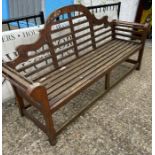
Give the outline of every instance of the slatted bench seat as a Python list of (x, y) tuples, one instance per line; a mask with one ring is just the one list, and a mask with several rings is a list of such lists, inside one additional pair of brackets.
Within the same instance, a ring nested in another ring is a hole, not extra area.
[[(47, 134), (52, 145), (56, 144), (56, 136), (72, 119), (65, 123), (64, 126), (57, 131), (55, 130), (52, 118), (52, 114), (83, 90), (99, 79), (105, 76), (105, 92), (112, 88), (110, 81), (110, 73), (115, 67), (123, 62), (127, 62), (133, 64), (132, 70), (136, 69), (139, 70), (140, 68), (145, 40), (147, 35), (148, 25), (133, 23), (123, 22), (115, 20), (108, 22), (107, 17), (103, 17), (103, 19), (96, 19), (84, 6), (78, 5), (72, 5), (74, 6), (69, 6), (59, 9), (50, 15), (45, 24), (44, 28), (40, 33), (40, 37), (35, 43), (28, 45), (22, 45), (17, 48), (17, 53), (10, 55), (6, 55), (6, 60), (3, 64), (3, 76), (11, 82), (16, 95), (17, 102), (21, 115), (25, 115), (29, 118)], [(45, 126), (30, 114), (27, 110), (30, 106), (34, 106), (43, 114), (45, 121)], [(138, 58), (135, 60), (129, 57), (138, 52)], [(26, 106), (23, 99), (27, 100), (30, 104)], [(73, 118), (77, 117), (87, 106), (79, 112)], [(66, 17), (61, 20), (62, 15)], [(59, 17), (59, 21), (55, 20)], [(94, 99), (95, 100), (101, 96)]]
[(51, 103), (52, 109), (57, 106), (53, 105), (55, 104), (58, 105), (65, 102), (66, 98), (72, 97), (72, 95), (78, 91), (76, 90), (81, 90), (83, 87), (88, 85), (93, 81), (94, 81), (99, 77), (104, 74), (110, 69), (116, 65), (116, 64), (125, 59), (134, 52), (140, 49), (141, 45), (136, 43), (121, 41), (123, 40), (112, 40), (107, 43), (102, 47), (82, 57), (70, 64), (65, 66), (63, 70), (57, 70), (57, 71), (38, 80), (42, 85), (44, 85), (47, 91), (48, 98)]

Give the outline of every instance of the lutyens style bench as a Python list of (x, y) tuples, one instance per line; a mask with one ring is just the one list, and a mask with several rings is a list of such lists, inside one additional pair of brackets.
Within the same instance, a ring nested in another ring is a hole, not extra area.
[[(40, 38), (34, 43), (17, 47), (17, 52), (7, 55), (6, 56), (6, 60), (3, 64), (3, 76), (10, 81), (15, 93), (18, 107), (22, 116), (24, 115), (30, 119), (47, 134), (52, 145), (56, 144), (56, 135), (70, 122), (84, 111), (87, 107), (82, 108), (78, 113), (67, 122), (61, 128), (56, 131), (52, 118), (52, 114), (67, 103), (74, 97), (82, 91), (101, 78), (105, 78), (105, 93), (113, 87), (110, 81), (110, 74), (113, 69), (114, 68), (123, 62), (129, 63), (133, 65), (132, 70), (136, 69), (139, 70), (141, 65), (145, 40), (147, 35), (148, 25), (121, 21), (117, 20), (108, 21), (107, 16), (105, 16), (101, 19), (96, 19), (83, 5), (73, 5), (61, 8), (52, 13), (48, 18), (43, 28), (40, 32)], [(41, 112), (45, 121), (45, 124), (41, 122), (28, 112), (28, 108), (33, 106)], [(136, 60), (130, 57), (137, 52), (138, 56)], [(101, 95), (100, 95), (91, 102), (95, 102)], [(25, 99), (30, 104), (25, 106)]]

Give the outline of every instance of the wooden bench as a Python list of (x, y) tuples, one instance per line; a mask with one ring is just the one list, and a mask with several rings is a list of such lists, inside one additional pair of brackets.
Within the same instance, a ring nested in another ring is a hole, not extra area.
[[(6, 60), (3, 64), (3, 76), (10, 81), (16, 95), (17, 104), (21, 114), (29, 118), (40, 128), (47, 134), (52, 145), (56, 144), (56, 135), (74, 119), (82, 113), (88, 106), (83, 108), (57, 131), (56, 131), (53, 123), (52, 114), (55, 112), (83, 90), (88, 87), (100, 78), (105, 77), (105, 92), (106, 92), (115, 85), (110, 84), (110, 73), (115, 67), (123, 62), (130, 63), (134, 66), (131, 70), (140, 69), (145, 41), (147, 35), (148, 25), (120, 21), (116, 20), (108, 21), (106, 16), (101, 19), (96, 19), (83, 5), (72, 5), (57, 10), (48, 17), (43, 30), (41, 30), (39, 39), (36, 42), (29, 45), (22, 45), (18, 47), (16, 52), (6, 56)], [(36, 107), (42, 114), (45, 121), (45, 125), (35, 118), (26, 110), (31, 106)], [(132, 59), (129, 57), (136, 53), (137, 53), (137, 59)], [(96, 101), (103, 93), (93, 100), (90, 105)], [(30, 104), (26, 107), (24, 100), (28, 101)], [(59, 21), (55, 20), (59, 18)]]

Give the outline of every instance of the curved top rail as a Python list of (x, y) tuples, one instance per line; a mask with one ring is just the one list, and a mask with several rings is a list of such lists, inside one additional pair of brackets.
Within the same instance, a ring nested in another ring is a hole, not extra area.
[(45, 23), (45, 27), (44, 27), (45, 29), (52, 25), (53, 21), (55, 20), (61, 15), (68, 13), (74, 12), (76, 11), (83, 12), (84, 15), (88, 17), (88, 19), (92, 24), (97, 25), (103, 24), (107, 25), (111, 25), (113, 23), (108, 21), (108, 17), (106, 16), (105, 15), (102, 19), (98, 19), (92, 14), (90, 12), (85, 6), (81, 5), (70, 5), (68, 6), (63, 7), (59, 9), (58, 9), (55, 11), (50, 15), (49, 16), (46, 21)]

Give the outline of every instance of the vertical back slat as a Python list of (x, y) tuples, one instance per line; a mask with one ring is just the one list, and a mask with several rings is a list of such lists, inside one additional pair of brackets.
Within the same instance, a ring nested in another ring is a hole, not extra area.
[(69, 21), (71, 30), (71, 34), (73, 39), (74, 48), (76, 56), (78, 57), (77, 43), (76, 42), (75, 34), (73, 26), (73, 22), (71, 17), (71, 13), (68, 13)]

